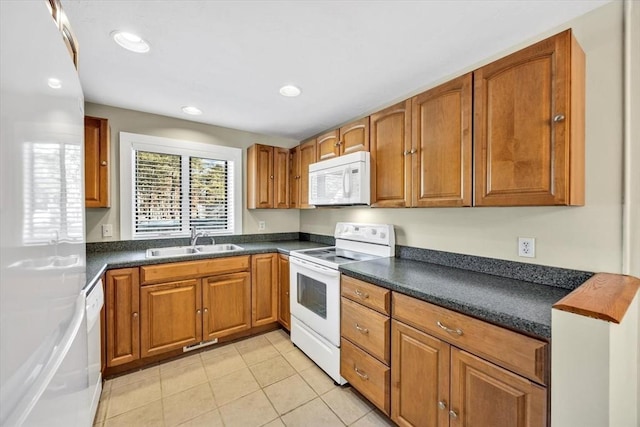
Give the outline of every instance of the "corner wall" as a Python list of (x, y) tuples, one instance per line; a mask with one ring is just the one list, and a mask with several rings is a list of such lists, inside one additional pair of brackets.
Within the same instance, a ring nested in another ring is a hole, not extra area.
[[(286, 147), (292, 147), (298, 144), (294, 140), (257, 134), (157, 115), (91, 103), (86, 103), (85, 108), (85, 115), (108, 118), (111, 132), (110, 163), (110, 174), (111, 208), (94, 208), (86, 209), (86, 226), (87, 242), (96, 242), (114, 240), (120, 240), (120, 198), (119, 135), (120, 131), (235, 147), (243, 148), (243, 234), (258, 233), (258, 221), (266, 221), (265, 233), (288, 232), (299, 232), (299, 210), (246, 210), (246, 148), (255, 143)], [(101, 238), (101, 224), (113, 224), (114, 238)]]
[[(301, 232), (331, 234), (336, 221), (378, 222), (395, 224), (398, 244), (459, 253), (591, 271), (621, 272), (622, 258), (622, 237), (623, 97), (622, 85), (623, 73), (622, 57), (623, 49), (623, 3), (615, 1), (539, 36), (536, 40), (530, 40), (480, 64), (472, 64), (452, 78), (568, 28), (572, 28), (586, 55), (586, 200), (585, 207), (454, 208), (377, 209), (371, 208), (320, 209), (301, 211), (300, 220)], [(517, 238), (519, 237), (536, 237), (536, 259), (517, 257)]]

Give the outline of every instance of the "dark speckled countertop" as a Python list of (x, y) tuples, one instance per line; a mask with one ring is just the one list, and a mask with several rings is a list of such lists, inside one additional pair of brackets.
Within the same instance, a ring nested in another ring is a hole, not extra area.
[[(341, 265), (340, 271), (347, 275), (508, 328), (545, 339), (551, 339), (551, 306), (589, 277), (591, 273), (467, 256), (424, 250), (417, 248), (399, 247), (402, 257), (378, 259)], [(151, 259), (146, 258), (146, 246), (157, 247), (187, 244), (188, 239), (168, 241), (128, 241), (103, 244), (88, 244), (87, 249), (87, 288), (93, 287), (105, 270), (202, 259), (275, 252), (287, 254), (293, 250), (327, 246), (332, 244), (332, 238), (312, 235), (309, 242), (309, 235), (293, 233), (284, 235), (227, 237), (216, 238), (216, 241), (237, 243), (244, 250), (212, 254), (201, 254)], [(433, 258), (432, 252), (437, 254), (436, 260), (445, 261), (450, 264), (433, 263), (421, 258), (427, 255)], [(459, 265), (469, 269), (454, 268), (449, 265)], [(531, 277), (531, 282), (521, 279)], [(271, 242), (268, 237), (276, 237)]]
[(369, 261), (345, 264), (339, 268), (343, 274), (359, 279), (429, 302), (505, 327), (546, 339), (551, 338), (551, 311), (552, 305), (570, 292), (571, 290), (476, 272), (419, 261), (396, 258), (384, 258)]
[(199, 254), (151, 259), (146, 258), (146, 249), (92, 252), (87, 251), (87, 284), (86, 288), (91, 288), (99, 279), (103, 272), (107, 269), (134, 267), (145, 265), (162, 264), (166, 263), (188, 261), (204, 259), (274, 252), (278, 252), (286, 254), (293, 250), (305, 249), (326, 246), (328, 245), (316, 242), (306, 241), (291, 240), (289, 241), (283, 241), (247, 243), (237, 243), (244, 249), (238, 251), (210, 254)]

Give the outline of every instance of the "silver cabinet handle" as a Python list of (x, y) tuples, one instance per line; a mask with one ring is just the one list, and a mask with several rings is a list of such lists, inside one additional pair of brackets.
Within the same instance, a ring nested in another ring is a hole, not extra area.
[(133, 318), (137, 318), (138, 317), (138, 313), (137, 312), (133, 312), (132, 314)]
[(452, 329), (446, 326), (439, 321), (437, 321), (437, 325), (442, 329), (449, 333), (456, 334), (459, 336), (463, 335), (463, 331), (460, 329)]
[(203, 311), (204, 313), (208, 313), (208, 308), (204, 308)]
[(410, 151), (406, 150), (403, 152), (404, 157), (405, 155), (406, 157), (409, 153), (410, 155)]
[(367, 374), (363, 371), (359, 370), (355, 365), (354, 367), (354, 371), (355, 371), (357, 375), (366, 380), (370, 379), (369, 378)]
[(412, 148), (409, 154), (414, 154), (418, 151), (416, 150), (418, 149)]
[(370, 297), (369, 296), (367, 293), (365, 293), (358, 289), (357, 289), (354, 291), (357, 296), (362, 299), (366, 299)]
[(443, 410), (446, 409), (447, 405), (445, 401), (439, 401), (438, 404), (439, 409)]
[(107, 165), (107, 161), (105, 160), (104, 159), (101, 163), (102, 166), (106, 166)]
[(450, 417), (455, 419), (456, 417), (457, 419), (458, 415), (454, 410), (450, 410), (449, 413)]
[(200, 315), (201, 314), (201, 310), (199, 309), (197, 309), (196, 312), (196, 314)]
[(274, 176), (272, 175), (271, 174), (270, 179), (274, 179)]
[(369, 332), (370, 331), (366, 328), (361, 327), (357, 322), (355, 325), (355, 327), (356, 329), (363, 334), (368, 334)]
[(565, 120), (565, 116), (562, 114), (558, 114), (553, 117), (553, 121), (557, 123)]

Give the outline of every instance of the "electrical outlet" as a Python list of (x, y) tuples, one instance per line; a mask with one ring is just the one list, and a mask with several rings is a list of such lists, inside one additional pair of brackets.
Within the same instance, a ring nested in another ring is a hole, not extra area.
[(524, 257), (535, 258), (535, 238), (522, 237), (518, 237), (518, 254), (520, 257)]
[(266, 222), (264, 221), (259, 221), (258, 224), (258, 230), (261, 231), (265, 231), (266, 227)]
[(102, 227), (102, 237), (104, 238), (109, 237), (113, 237), (113, 225), (111, 224), (103, 224)]

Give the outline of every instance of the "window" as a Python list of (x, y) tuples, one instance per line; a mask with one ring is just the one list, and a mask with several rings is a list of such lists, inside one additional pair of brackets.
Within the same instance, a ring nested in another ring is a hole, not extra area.
[(120, 132), (121, 183), (121, 229), (123, 239), (139, 239), (165, 237), (177, 237), (189, 235), (192, 226), (211, 234), (241, 234), (241, 159), (242, 153), (241, 149)]

